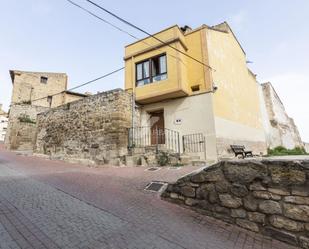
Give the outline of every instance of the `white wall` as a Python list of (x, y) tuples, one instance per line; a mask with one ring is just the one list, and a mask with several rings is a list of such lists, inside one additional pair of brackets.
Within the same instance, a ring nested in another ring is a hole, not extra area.
[(6, 131), (8, 123), (8, 118), (4, 116), (0, 116), (0, 141), (3, 142), (5, 138)]
[(270, 127), (266, 129), (266, 135), (269, 148), (274, 148), (278, 146), (283, 146), (289, 149), (292, 149), (298, 146), (303, 146), (298, 130), (293, 120), (288, 115), (285, 110), (284, 106), (276, 92), (271, 84), (272, 83), (263, 83), (262, 86), (264, 99), (268, 117), (268, 127)]
[[(158, 110), (164, 110), (164, 114), (165, 128), (173, 130), (178, 131), (180, 135), (180, 140), (184, 134), (185, 135), (197, 133), (203, 133), (206, 139), (206, 154), (207, 160), (217, 160), (216, 141), (214, 119), (213, 109), (212, 102), (212, 94), (208, 93), (209, 94), (203, 94), (171, 100), (152, 104), (145, 105), (140, 109), (142, 110), (141, 117), (141, 126), (150, 126), (149, 120), (150, 116), (149, 113)], [(181, 124), (176, 124), (175, 121), (177, 119), (181, 119)], [(182, 152), (182, 145), (181, 150)]]

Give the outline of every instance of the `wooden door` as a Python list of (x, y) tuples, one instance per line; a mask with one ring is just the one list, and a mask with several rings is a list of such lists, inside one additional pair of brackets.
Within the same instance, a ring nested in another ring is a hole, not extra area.
[(159, 112), (150, 113), (151, 117), (150, 119), (151, 123), (151, 143), (152, 145), (159, 144), (165, 144), (165, 137), (164, 118), (164, 112), (162, 111), (157, 111)]

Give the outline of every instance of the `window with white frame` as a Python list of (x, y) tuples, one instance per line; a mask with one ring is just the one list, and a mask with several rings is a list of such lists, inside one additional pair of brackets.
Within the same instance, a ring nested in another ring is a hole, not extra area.
[(166, 54), (163, 54), (138, 63), (136, 65), (136, 86), (142, 86), (151, 83), (159, 81), (166, 80), (167, 78), (167, 67)]

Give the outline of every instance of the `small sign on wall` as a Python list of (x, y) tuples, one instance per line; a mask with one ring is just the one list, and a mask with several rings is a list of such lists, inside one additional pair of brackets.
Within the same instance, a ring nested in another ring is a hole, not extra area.
[(175, 125), (181, 125), (182, 123), (182, 119), (180, 118), (176, 118), (174, 122)]

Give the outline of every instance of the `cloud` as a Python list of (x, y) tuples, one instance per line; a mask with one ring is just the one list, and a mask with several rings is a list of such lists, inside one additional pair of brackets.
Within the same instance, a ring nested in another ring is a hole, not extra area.
[(309, 72), (291, 72), (286, 74), (274, 75), (272, 76), (265, 81), (260, 81), (263, 82), (270, 81), (273, 85), (282, 101), (289, 116), (294, 119), (303, 140), (304, 141), (309, 142), (309, 117), (308, 112), (309, 100), (308, 96), (309, 90)]

